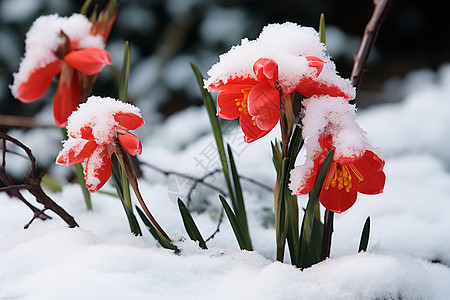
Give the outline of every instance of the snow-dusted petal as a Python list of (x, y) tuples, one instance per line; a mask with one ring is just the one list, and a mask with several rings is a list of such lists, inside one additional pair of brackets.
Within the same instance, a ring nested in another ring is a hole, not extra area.
[(134, 134), (130, 133), (125, 133), (127, 134), (120, 134), (119, 133), (118, 138), (120, 142), (131, 155), (135, 156), (137, 154), (136, 153), (140, 155), (142, 152), (142, 145), (139, 139)]
[(95, 192), (99, 190), (108, 180), (111, 175), (111, 159), (106, 146), (102, 147), (97, 147), (88, 159), (87, 158), (85, 169), (85, 174), (86, 186), (90, 192)]
[(79, 163), (83, 162), (90, 156), (97, 146), (95, 142), (91, 140), (91, 141), (79, 139), (75, 140), (76, 139), (69, 139), (64, 143), (64, 147), (58, 155), (56, 161), (58, 164), (67, 165)]
[(114, 118), (120, 127), (127, 128), (125, 129), (132, 130), (137, 129), (145, 124), (145, 122), (141, 116), (134, 113), (128, 112), (124, 112), (120, 111), (114, 114)]
[(64, 58), (64, 61), (68, 63), (72, 67), (81, 72), (87, 75), (93, 75), (101, 72), (105, 65), (109, 65), (113, 63), (112, 62), (108, 52), (106, 50), (97, 48), (88, 48), (69, 52)]

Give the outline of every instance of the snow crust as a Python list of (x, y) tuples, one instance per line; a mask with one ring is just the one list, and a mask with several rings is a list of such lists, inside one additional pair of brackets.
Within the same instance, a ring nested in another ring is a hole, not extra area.
[(233, 47), (226, 53), (221, 55), (219, 62), (212, 66), (208, 73), (209, 77), (205, 82), (206, 89), (211, 85), (222, 83), (227, 83), (229, 80), (237, 78), (251, 78), (256, 79), (253, 69), (254, 63), (261, 58), (268, 58), (274, 60), (278, 65), (278, 81), (285, 95), (294, 91), (299, 82), (305, 77), (315, 76), (315, 69), (309, 67), (305, 56), (315, 56), (327, 62), (317, 80), (327, 85), (334, 85), (338, 87), (347, 95), (354, 95), (354, 89), (348, 80), (344, 79), (337, 75), (334, 64), (326, 53), (326, 48), (320, 41), (319, 35), (312, 27), (303, 27), (293, 23), (288, 22), (281, 24), (271, 24), (264, 27), (259, 37), (255, 40), (242, 39), (241, 44)]
[(19, 66), (19, 71), (13, 74), (14, 78), (14, 83), (10, 87), (13, 95), (16, 97), (20, 84), (27, 81), (31, 73), (38, 69), (42, 68), (59, 59), (54, 54), (58, 47), (64, 40), (60, 34), (62, 30), (69, 38), (73, 49), (80, 49), (92, 47), (104, 49), (104, 42), (100, 35), (94, 36), (90, 34), (92, 25), (85, 15), (75, 14), (69, 17), (62, 17), (57, 14), (48, 15), (41, 16), (35, 20), (26, 35), (25, 44), (25, 53)]

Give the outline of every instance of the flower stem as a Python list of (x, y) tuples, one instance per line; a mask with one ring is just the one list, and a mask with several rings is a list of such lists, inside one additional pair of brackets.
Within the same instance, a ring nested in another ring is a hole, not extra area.
[(324, 222), (324, 228), (322, 244), (321, 258), (320, 261), (322, 261), (330, 257), (331, 245), (333, 229), (334, 217), (334, 212), (327, 209), (326, 209), (325, 213)]
[(146, 205), (138, 187), (138, 182), (134, 171), (130, 161), (128, 155), (121, 144), (117, 141), (114, 145), (114, 152), (118, 159), (118, 160), (122, 167), (123, 171), (128, 179), (129, 182), (139, 202), (145, 213), (150, 220), (163, 238), (167, 239), (167, 241), (171, 241), (167, 234), (164, 231), (153, 216)]
[(121, 169), (121, 176), (123, 193), (124, 201), (130, 211), (133, 211), (129, 186), (129, 182), (125, 171), (123, 167)]
[(87, 210), (92, 210), (92, 205), (90, 195), (90, 193), (86, 186), (85, 178), (84, 177), (83, 168), (81, 163), (78, 163), (74, 165), (76, 175), (79, 182), (80, 186), (82, 190), (83, 196), (86, 204)]

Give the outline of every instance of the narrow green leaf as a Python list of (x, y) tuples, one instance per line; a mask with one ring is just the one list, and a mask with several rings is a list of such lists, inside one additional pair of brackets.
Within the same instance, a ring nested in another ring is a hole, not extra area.
[(287, 241), (292, 265), (298, 265), (299, 243), (299, 229), (298, 218), (299, 220), (298, 212), (298, 208), (297, 197), (293, 195), (288, 194), (289, 191), (286, 191), (286, 198), (288, 202), (287, 209), (288, 222)]
[(283, 158), (281, 165), (281, 176), (277, 182), (278, 187), (277, 191), (276, 200), (276, 206), (275, 211), (276, 215), (275, 217), (276, 221), (277, 245), (277, 261), (283, 261), (285, 243), (288, 232), (288, 225), (289, 219), (287, 214), (288, 210), (288, 204), (285, 198), (286, 194), (286, 189), (288, 177), (288, 170), (289, 158)]
[(228, 204), (226, 200), (220, 195), (219, 196), (220, 200), (232, 227), (234, 233), (238, 243), (241, 250), (247, 250), (251, 251), (253, 250), (250, 244), (249, 246), (238, 221), (230, 206)]
[(245, 206), (239, 177), (235, 164), (234, 159), (231, 148), (227, 143), (227, 148), (231, 171), (236, 198), (235, 196), (235, 203), (233, 206), (234, 212), (241, 226), (244, 236), (247, 240), (247, 245), (252, 246), (251, 240), (249, 232)]
[(321, 43), (326, 44), (326, 37), (325, 22), (325, 18), (323, 12), (320, 16), (319, 26), (320, 42), (323, 42)]
[(186, 230), (191, 240), (199, 242), (199, 246), (203, 249), (207, 249), (206, 243), (205, 242), (187, 207), (185, 205), (182, 200), (178, 198), (178, 205), (183, 221)]
[(225, 176), (229, 179), (229, 170), (226, 158), (223, 140), (221, 128), (219, 120), (216, 114), (217, 114), (216, 107), (213, 99), (210, 93), (204, 88), (203, 77), (200, 71), (193, 62), (191, 66), (194, 72), (198, 82), (201, 92), (205, 107), (206, 107), (212, 128), (218, 150), (223, 169)]
[(307, 205), (304, 217), (304, 220), (302, 228), (302, 237), (306, 242), (309, 245), (311, 237), (314, 218), (315, 210), (316, 206), (318, 203), (319, 194), (325, 180), (327, 172), (332, 160), (334, 153), (334, 147), (328, 154), (320, 170), (318, 175), (314, 186), (309, 195), (309, 199)]
[[(282, 159), (282, 155), (280, 147), (280, 145), (277, 140), (276, 138), (274, 142), (271, 142), (272, 155), (272, 159), (275, 169), (276, 169), (277, 177), (281, 177), (281, 171)], [(276, 179), (279, 180), (279, 178)]]
[(151, 234), (159, 243), (162, 247), (167, 249), (174, 250), (176, 254), (180, 252), (180, 250), (170, 241), (169, 241), (160, 234), (152, 224), (151, 222), (144, 213), (138, 206), (135, 206), (136, 209), (141, 219)]
[(129, 207), (124, 199), (124, 193), (123, 189), (122, 180), (117, 171), (113, 163), (111, 166), (111, 173), (114, 185), (118, 194), (126, 214), (130, 228), (131, 232), (135, 235), (141, 236), (142, 234), (140, 227), (135, 215)]
[(86, 17), (87, 13), (87, 12), (92, 2), (92, 0), (86, 0), (82, 6), (81, 11), (80, 9), (80, 14), (85, 15)]
[(370, 232), (370, 215), (366, 220), (363, 228), (360, 241), (359, 248), (358, 252), (365, 251), (367, 250), (369, 240)]
[(314, 218), (314, 220), (310, 242), (308, 245), (304, 239), (300, 239), (299, 258), (297, 266), (301, 268), (306, 268), (311, 266), (319, 262), (321, 258), (322, 239), (323, 237), (324, 226), (320, 219)]
[(288, 152), (288, 156), (290, 160), (289, 167), (289, 171), (294, 168), (294, 165), (299, 152), (303, 146), (304, 142), (302, 135), (302, 129), (298, 124), (295, 127), (289, 146)]
[(123, 61), (119, 84), (119, 92), (118, 90), (119, 99), (124, 102), (128, 102), (128, 98), (127, 94), (128, 88), (128, 82), (130, 73), (131, 57), (131, 52), (130, 45), (128, 41), (126, 41), (125, 44)]

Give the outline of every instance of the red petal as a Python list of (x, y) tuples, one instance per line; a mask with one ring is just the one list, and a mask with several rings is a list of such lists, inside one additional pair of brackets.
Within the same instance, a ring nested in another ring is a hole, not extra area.
[(240, 125), (243, 131), (244, 135), (244, 141), (248, 143), (250, 143), (266, 135), (271, 130), (262, 130), (257, 126), (256, 125), (252, 119), (252, 117), (248, 114), (242, 113), (240, 119)]
[(276, 62), (270, 59), (264, 58), (260, 58), (259, 60), (254, 63), (253, 70), (254, 72), (257, 77), (258, 81), (261, 81), (267, 79), (272, 87), (273, 87), (278, 79), (278, 66)]
[(120, 126), (129, 130), (133, 130), (138, 128), (144, 125), (146, 123), (145, 122), (142, 117), (139, 116), (133, 113), (125, 112), (117, 112), (114, 116), (115, 121), (118, 122), (119, 126)]
[(354, 163), (355, 168), (360, 172), (364, 179), (363, 181), (356, 180), (356, 186), (359, 192), (365, 194), (378, 194), (383, 192), (386, 178), (385, 174), (383, 171), (384, 161), (382, 160), (371, 151), (367, 151), (362, 158)]
[(345, 188), (340, 190), (336, 187), (332, 188), (331, 185), (327, 191), (323, 186), (319, 196), (319, 200), (325, 208), (334, 212), (339, 213), (345, 212), (347, 210), (356, 202), (357, 196), (357, 191), (355, 187), (352, 187), (348, 193)]
[(209, 85), (208, 87), (209, 91), (222, 91), (235, 92), (239, 92), (243, 89), (253, 87), (258, 82), (254, 79), (252, 78), (235, 78), (227, 81), (226, 85), (221, 81)]
[(53, 77), (57, 75), (61, 70), (61, 61), (57, 60), (49, 64), (42, 68), (36, 70), (30, 74), (28, 79), (26, 82), (22, 82), (18, 88), (17, 94), (17, 98), (23, 102), (27, 103), (32, 102), (42, 97), (51, 85)]
[(297, 86), (295, 90), (308, 98), (314, 95), (328, 95), (334, 97), (343, 97), (350, 100), (353, 96), (345, 94), (339, 87), (332, 84), (326, 84), (317, 80), (318, 75), (319, 76), (323, 69), (325, 62), (319, 58), (312, 56), (307, 56), (308, 65), (310, 68), (314, 68), (316, 72), (313, 73), (313, 76), (303, 78)]
[(278, 91), (274, 88), (270, 86), (267, 82), (263, 82), (256, 85), (250, 92), (248, 98), (248, 111), (250, 115), (256, 118), (256, 123), (259, 128), (263, 130), (271, 130), (277, 123), (280, 118), (280, 104), (279, 95)]
[(86, 158), (90, 156), (97, 146), (97, 144), (93, 141), (89, 141), (80, 139), (78, 140), (69, 140), (64, 146), (63, 150), (59, 154), (56, 160), (58, 164), (67, 165), (79, 163), (83, 162)]
[(106, 50), (97, 48), (86, 48), (86, 49), (71, 51), (64, 57), (64, 61), (68, 63), (72, 67), (81, 72), (87, 75), (93, 75), (101, 72), (105, 65), (109, 65), (113, 63), (112, 62), (108, 52)]
[(76, 110), (81, 101), (81, 89), (79, 80), (75, 70), (68, 65), (64, 63), (63, 65), (58, 85), (53, 105), (53, 111), (55, 122), (58, 127), (65, 127), (67, 124), (67, 119), (75, 109)]
[(95, 192), (99, 190), (108, 180), (111, 174), (111, 160), (110, 155), (106, 147), (97, 147), (96, 151), (90, 156), (86, 162), (85, 170), (85, 174), (86, 186), (90, 192)]
[(240, 89), (238, 92), (230, 92), (226, 90), (220, 92), (217, 98), (217, 115), (224, 119), (236, 119), (241, 115), (242, 111), (239, 111), (239, 106), (236, 105), (235, 99), (240, 99), (244, 97), (244, 96)]
[(140, 155), (142, 152), (142, 145), (139, 139), (135, 135), (131, 133), (128, 133), (123, 135), (121, 134), (117, 135), (120, 142), (131, 155), (135, 156), (137, 154), (136, 153)]
[(308, 56), (304, 57), (306, 58), (308, 62), (308, 66), (316, 69), (316, 77), (319, 76), (323, 69), (325, 63), (326, 62), (321, 59), (317, 57), (313, 56)]

